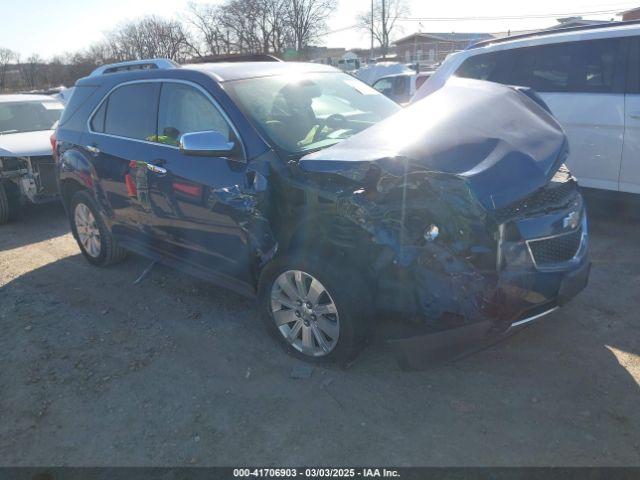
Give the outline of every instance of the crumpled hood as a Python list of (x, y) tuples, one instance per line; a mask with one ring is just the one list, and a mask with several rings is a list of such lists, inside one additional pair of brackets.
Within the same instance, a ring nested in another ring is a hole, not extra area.
[(52, 155), (50, 138), (54, 130), (46, 130), (40, 131), (17, 133), (0, 135), (0, 156), (20, 157)]
[(300, 160), (301, 169), (308, 172), (320, 172), (337, 174), (356, 179), (368, 169), (368, 164), (373, 162), (390, 175), (399, 176), (410, 172), (425, 171), (455, 175), (469, 183), (477, 198), (488, 208), (499, 208), (525, 196), (546, 184), (558, 167), (567, 146), (565, 134), (556, 120), (528, 96), (510, 87), (483, 81), (454, 78), (437, 92), (362, 132), (332, 147), (307, 155)]

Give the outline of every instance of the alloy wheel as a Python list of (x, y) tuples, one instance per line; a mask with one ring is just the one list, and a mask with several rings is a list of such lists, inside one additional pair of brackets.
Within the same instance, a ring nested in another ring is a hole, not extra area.
[(299, 270), (290, 270), (278, 275), (271, 289), (271, 303), (272, 315), (278, 329), (285, 339), (293, 348), (306, 355), (316, 357), (327, 356), (335, 347), (338, 340), (340, 327), (338, 313), (335, 303), (327, 290), (318, 279), (307, 273)]
[(99, 257), (101, 250), (101, 241), (100, 232), (93, 214), (89, 208), (84, 203), (78, 203), (75, 209), (74, 218), (75, 226), (78, 238), (86, 253), (93, 258)]

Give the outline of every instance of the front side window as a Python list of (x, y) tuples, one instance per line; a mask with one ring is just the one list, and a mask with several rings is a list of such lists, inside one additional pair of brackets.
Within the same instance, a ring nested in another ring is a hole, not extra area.
[(176, 146), (179, 142), (180, 136), (186, 133), (191, 133), (209, 131), (215, 131), (229, 138), (231, 132), (228, 124), (220, 112), (204, 94), (194, 87), (186, 84), (166, 82), (162, 85), (158, 115), (158, 125), (157, 136), (152, 140), (162, 143)]
[(28, 101), (0, 103), (0, 135), (25, 132), (50, 130), (54, 128), (55, 123), (59, 120), (64, 108), (60, 102), (52, 100), (47, 100), (43, 101)]
[(393, 94), (393, 83), (392, 78), (384, 78), (377, 81), (372, 87), (385, 95), (389, 96)]
[[(142, 140), (149, 140), (156, 136), (158, 98), (160, 87), (160, 83), (154, 82), (152, 83), (136, 83), (122, 86), (113, 91), (107, 100), (106, 113), (104, 123), (104, 133), (117, 136)], [(92, 120), (92, 127), (95, 121), (99, 125), (100, 120), (94, 116)], [(100, 114), (100, 110), (95, 113)]]
[(226, 86), (229, 93), (258, 128), (272, 140), (274, 144), (287, 152), (295, 155), (333, 145), (353, 135), (386, 118), (400, 109), (398, 105), (368, 85), (348, 75), (340, 73), (318, 73), (313, 74), (264, 77), (230, 82)]

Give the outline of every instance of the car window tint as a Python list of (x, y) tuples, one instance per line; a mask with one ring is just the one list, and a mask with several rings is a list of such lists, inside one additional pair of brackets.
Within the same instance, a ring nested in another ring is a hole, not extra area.
[(622, 50), (620, 39), (606, 39), (601, 40), (564, 43), (534, 47), (530, 47), (514, 50), (514, 67), (512, 79), (509, 83), (531, 87), (540, 92), (584, 92), (607, 93), (615, 91), (615, 82), (616, 70)]
[(186, 84), (166, 82), (162, 86), (158, 117), (158, 134), (155, 140), (161, 143), (177, 145), (181, 134), (208, 131), (216, 131), (228, 138), (231, 130), (224, 117), (214, 104), (204, 94), (194, 87)]
[(380, 92), (385, 94), (389, 94), (392, 93), (393, 89), (393, 85), (392, 80), (391, 78), (385, 78), (378, 80), (373, 86), (373, 88)]
[(105, 133), (135, 139), (148, 140), (153, 138), (156, 134), (157, 101), (160, 83), (139, 83), (127, 85), (118, 88), (109, 96), (105, 120)]
[(107, 104), (107, 101), (104, 101), (94, 115), (91, 121), (91, 129), (95, 132), (104, 133), (105, 120), (105, 116)]
[(493, 71), (496, 65), (496, 56), (493, 54), (483, 54), (479, 55), (473, 56), (465, 60), (458, 69), (455, 74), (458, 77), (482, 80), (487, 80)]
[(473, 56), (467, 59), (463, 62), (455, 73), (456, 76), (466, 78), (491, 81), (502, 83), (510, 83), (508, 79), (511, 72), (512, 66), (510, 59), (511, 55), (511, 51), (497, 51)]
[(617, 58), (620, 50), (620, 39), (610, 39), (590, 42), (584, 42), (582, 49), (584, 62), (583, 61), (584, 70), (581, 77), (584, 81), (582, 88), (583, 91), (600, 92), (609, 92), (613, 90)]
[(577, 54), (575, 46), (571, 45), (560, 45), (541, 47), (537, 49), (535, 53), (531, 71), (529, 72), (530, 78), (530, 86), (539, 91), (545, 92), (556, 91), (563, 91), (568, 89), (572, 67), (572, 57)]
[(416, 91), (420, 89), (420, 88), (426, 81), (429, 77), (430, 76), (425, 75), (423, 76), (418, 76), (416, 79)]

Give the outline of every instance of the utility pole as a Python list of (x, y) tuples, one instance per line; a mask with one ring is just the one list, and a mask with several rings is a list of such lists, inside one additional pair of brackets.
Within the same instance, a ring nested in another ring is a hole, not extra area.
[(370, 26), (371, 32), (371, 37), (370, 56), (370, 62), (372, 62), (374, 58), (374, 0), (371, 0), (371, 28)]
[(382, 30), (382, 42), (383, 57), (386, 57), (387, 51), (388, 42), (387, 39), (387, 29), (385, 17), (386, 15), (385, 0), (381, 0), (382, 10), (381, 14)]

